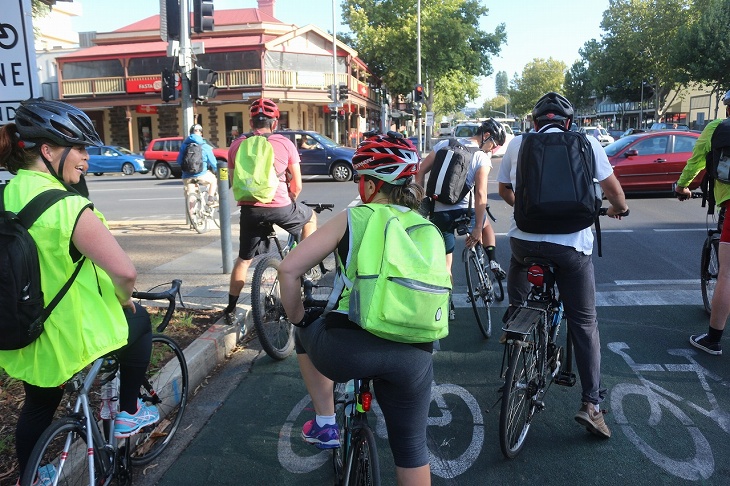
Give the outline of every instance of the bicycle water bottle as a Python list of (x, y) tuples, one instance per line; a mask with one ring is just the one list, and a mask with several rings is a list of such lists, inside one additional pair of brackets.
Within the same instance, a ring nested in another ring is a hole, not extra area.
[(353, 413), (354, 409), (355, 402), (354, 385), (354, 380), (349, 380), (345, 386), (345, 393), (344, 397), (345, 405), (345, 415), (349, 416)]
[(562, 302), (558, 302), (556, 306), (553, 307), (553, 317), (551, 325), (553, 327), (555, 327), (559, 325), (561, 320), (562, 320), (563, 314), (563, 306)]
[(101, 402), (100, 417), (103, 419), (114, 419), (117, 411), (118, 391), (118, 377), (116, 376), (111, 380), (102, 386), (101, 393)]

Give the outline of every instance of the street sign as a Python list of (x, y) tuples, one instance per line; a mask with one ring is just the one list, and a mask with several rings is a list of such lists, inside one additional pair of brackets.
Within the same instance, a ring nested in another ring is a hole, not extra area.
[(429, 127), (433, 127), (434, 125), (434, 112), (429, 112), (426, 112), (426, 126)]
[(0, 23), (0, 125), (12, 122), (15, 117), (15, 112), (21, 101), (33, 97), (37, 97), (41, 95), (39, 82), (37, 74), (33, 32), (31, 0), (8, 0), (4, 3), (3, 13)]

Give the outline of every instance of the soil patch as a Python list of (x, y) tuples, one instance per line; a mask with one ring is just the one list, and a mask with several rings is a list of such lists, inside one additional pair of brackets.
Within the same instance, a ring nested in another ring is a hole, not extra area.
[[(15, 429), (19, 412), (24, 400), (24, 393), (22, 383), (9, 377), (0, 368), (0, 485), (14, 485), (17, 479), (18, 469), (15, 453)], [(174, 338), (177, 343), (184, 349), (218, 320), (221, 314), (220, 310), (185, 309), (178, 307), (164, 333)], [(153, 332), (164, 316), (164, 309), (152, 307), (148, 309), (152, 318)], [(64, 412), (67, 397), (65, 395), (57, 413)]]

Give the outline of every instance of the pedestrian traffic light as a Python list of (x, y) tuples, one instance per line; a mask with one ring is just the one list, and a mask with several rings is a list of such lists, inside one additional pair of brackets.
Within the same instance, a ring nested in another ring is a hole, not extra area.
[(166, 41), (176, 40), (180, 40), (180, 9), (179, 0), (160, 0), (160, 11), (161, 27), (160, 25), (161, 38)]
[(201, 101), (210, 98), (214, 98), (217, 94), (217, 88), (215, 85), (218, 79), (218, 73), (212, 70), (198, 67), (193, 69), (191, 77), (191, 95), (193, 99)]
[(414, 96), (413, 98), (414, 102), (422, 102), (424, 98), (424, 94), (423, 85), (419, 84), (417, 84), (414, 89)]
[(162, 101), (167, 103), (168, 102), (173, 101), (177, 98), (177, 94), (175, 73), (165, 68), (162, 72), (162, 88), (161, 93)]
[(348, 98), (349, 90), (347, 85), (345, 84), (340, 84), (339, 87), (339, 98), (342, 102)]
[(338, 110), (337, 116), (338, 120), (343, 121), (345, 120), (345, 114), (344, 110), (340, 110), (339, 112)]
[(193, 0), (193, 28), (194, 32), (199, 33), (206, 31), (214, 31), (214, 9), (213, 0)]

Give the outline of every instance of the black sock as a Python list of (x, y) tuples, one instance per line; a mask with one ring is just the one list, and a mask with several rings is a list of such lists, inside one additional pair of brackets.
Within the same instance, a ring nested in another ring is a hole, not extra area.
[(494, 246), (485, 246), (484, 249), (488, 257), (488, 260), (493, 261), (491, 260), (496, 260), (496, 254), (495, 256), (496, 251), (496, 247)]
[(230, 313), (234, 311), (239, 298), (240, 297), (236, 295), (236, 296), (229, 294), (228, 299), (228, 305), (225, 310), (226, 313)]
[(714, 342), (720, 342), (721, 338), (722, 338), (723, 330), (719, 330), (715, 329), (710, 326), (708, 330), (708, 335), (707, 337), (709, 341)]

